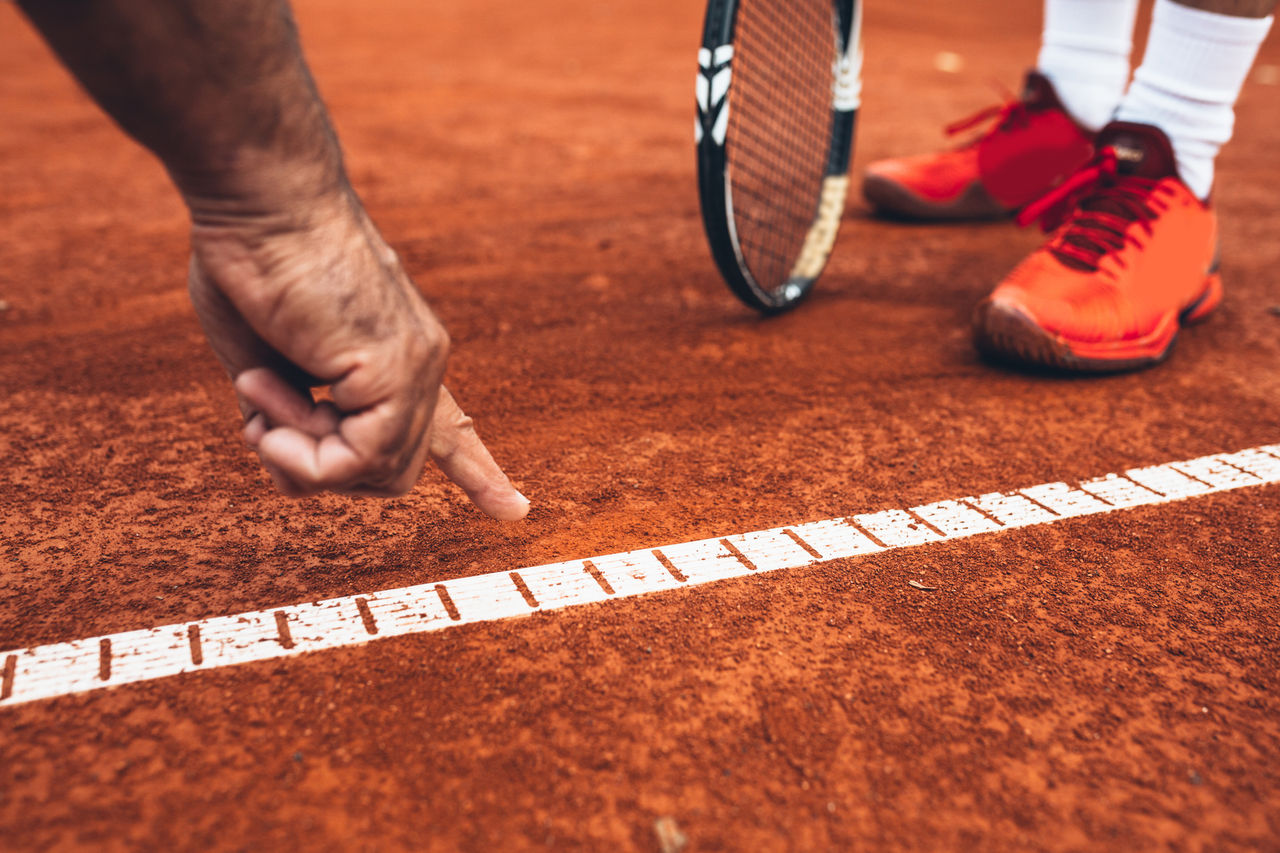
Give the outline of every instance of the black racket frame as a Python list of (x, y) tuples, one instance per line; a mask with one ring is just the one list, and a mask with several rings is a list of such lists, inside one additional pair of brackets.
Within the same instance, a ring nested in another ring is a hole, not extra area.
[[(740, 250), (732, 217), (731, 181), (727, 140), (716, 140), (716, 122), (728, 122), (721, 114), (730, 104), (733, 83), (730, 69), (730, 84), (723, 97), (714, 103), (699, 99), (696, 123), (698, 182), (703, 224), (714, 261), (732, 292), (748, 305), (767, 315), (778, 314), (795, 307), (810, 293), (830, 253), (830, 248), (801, 275), (792, 275), (787, 281), (769, 289), (756, 282)], [(700, 86), (711, 92), (714, 76), (732, 65), (732, 58), (718, 63), (718, 51), (733, 43), (739, 0), (709, 0), (705, 18), (698, 74), (706, 78)], [(833, 92), (830, 141), (825, 172), (825, 178), (847, 178), (853, 148), (858, 109), (837, 109)], [(864, 0), (833, 0), (838, 56), (852, 56), (860, 64), (860, 5)], [(822, 197), (814, 199), (815, 215), (813, 228), (826, 227), (839, 230), (839, 217), (830, 222), (830, 210), (824, 213)], [(786, 4), (787, 0), (749, 0), (749, 2), (777, 2)], [(828, 238), (834, 244), (834, 232)]]

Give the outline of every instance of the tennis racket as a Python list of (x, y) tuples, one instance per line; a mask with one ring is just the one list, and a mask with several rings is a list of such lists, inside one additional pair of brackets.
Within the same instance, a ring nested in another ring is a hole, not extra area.
[(769, 315), (792, 308), (811, 290), (831, 254), (843, 213), (856, 119), (861, 97), (861, 0), (709, 0), (699, 58), (696, 135), (700, 200), (704, 226), (715, 262), (732, 291), (747, 304)]

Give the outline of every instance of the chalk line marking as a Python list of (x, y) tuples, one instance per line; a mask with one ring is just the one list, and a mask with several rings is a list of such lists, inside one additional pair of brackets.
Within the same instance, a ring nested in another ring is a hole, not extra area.
[(177, 675), (365, 643), (376, 639), (407, 635), (656, 592), (812, 564), (1149, 505), (1168, 503), (1219, 492), (1280, 482), (1280, 443), (1111, 474), (1073, 484), (1060, 482), (1036, 485), (1009, 492), (945, 500), (904, 510), (890, 510), (526, 568), (500, 570), (487, 574), (38, 646), (0, 653), (0, 707)]

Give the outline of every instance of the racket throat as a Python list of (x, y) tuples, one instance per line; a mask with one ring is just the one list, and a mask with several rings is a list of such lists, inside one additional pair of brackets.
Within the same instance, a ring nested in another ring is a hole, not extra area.
[(827, 176), (823, 182), (817, 216), (805, 239), (799, 255), (790, 275), (790, 282), (808, 282), (817, 278), (821, 273), (834, 247), (843, 215), (849, 183), (847, 174)]

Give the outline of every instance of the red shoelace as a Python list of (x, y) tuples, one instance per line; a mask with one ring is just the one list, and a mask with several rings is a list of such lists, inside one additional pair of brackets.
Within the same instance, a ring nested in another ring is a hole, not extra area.
[(1143, 243), (1128, 231), (1133, 222), (1139, 222), (1147, 237), (1153, 233), (1151, 222), (1167, 209), (1167, 204), (1156, 196), (1157, 191), (1170, 192), (1156, 180), (1119, 173), (1117, 153), (1113, 147), (1100, 149), (1093, 163), (1077, 172), (1046, 195), (1026, 206), (1016, 219), (1019, 225), (1026, 226), (1038, 220), (1045, 232), (1057, 232), (1050, 245), (1050, 251), (1065, 265), (1087, 272), (1096, 272), (1103, 258), (1130, 245), (1141, 248)]
[(1028, 109), (1027, 105), (1006, 92), (1007, 99), (1005, 103), (985, 108), (970, 116), (946, 126), (945, 131), (948, 136), (953, 136), (975, 127), (985, 122), (991, 121), (987, 134), (994, 132), (1015, 120), (1024, 121)]

